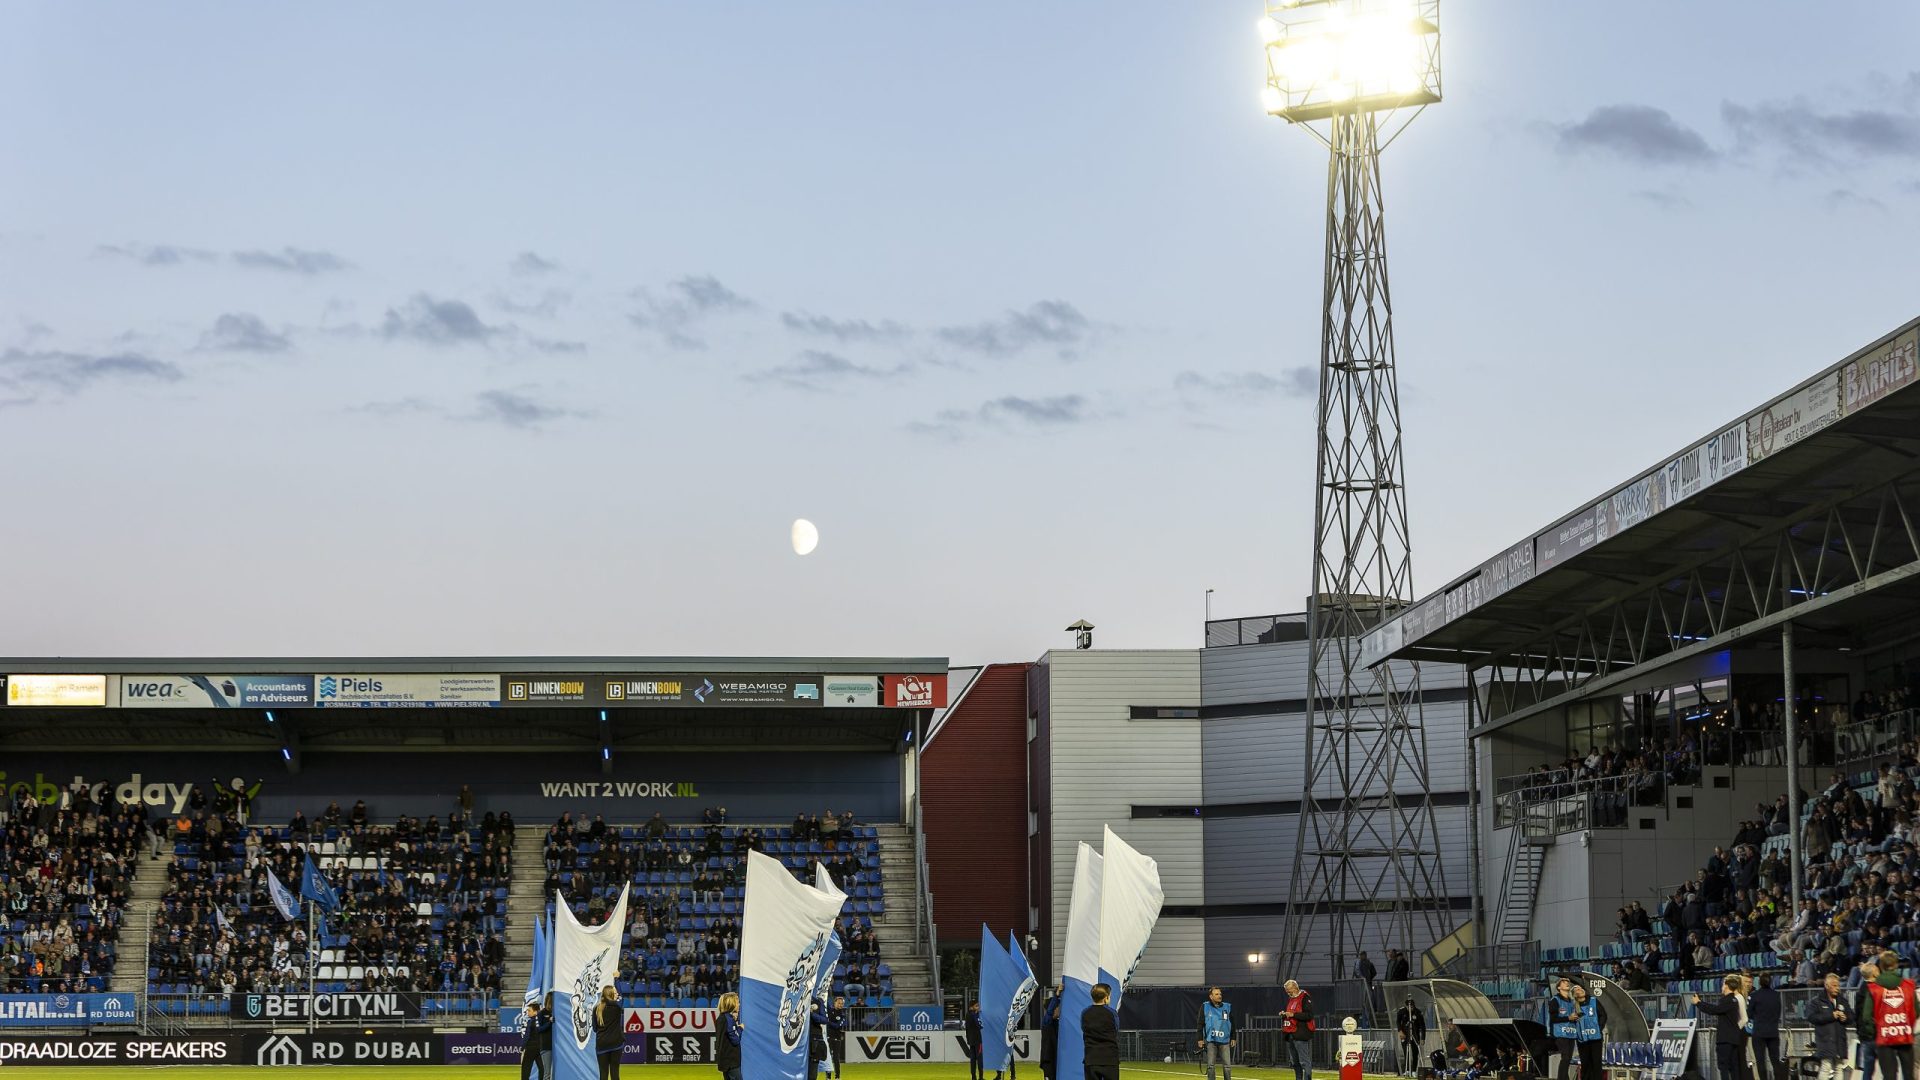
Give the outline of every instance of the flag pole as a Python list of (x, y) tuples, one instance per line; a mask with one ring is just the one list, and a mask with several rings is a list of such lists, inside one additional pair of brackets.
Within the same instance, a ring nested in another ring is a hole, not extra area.
[(315, 971), (316, 943), (314, 916), (314, 906), (316, 902), (309, 900), (307, 904), (307, 917), (309, 933), (308, 944), (308, 1022), (308, 1031), (310, 1035), (315, 1033)]

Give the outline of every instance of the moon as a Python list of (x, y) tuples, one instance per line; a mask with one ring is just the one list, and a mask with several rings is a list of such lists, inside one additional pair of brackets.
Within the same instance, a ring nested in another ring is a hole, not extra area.
[(791, 529), (791, 541), (793, 550), (797, 555), (804, 556), (814, 551), (819, 542), (819, 532), (813, 523), (803, 518), (794, 520)]

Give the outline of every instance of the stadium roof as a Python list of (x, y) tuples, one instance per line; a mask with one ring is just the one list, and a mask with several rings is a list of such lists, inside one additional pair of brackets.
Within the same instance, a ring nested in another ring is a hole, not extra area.
[[(1899, 626), (1920, 621), (1920, 503), (1913, 486), (1920, 473), (1920, 320), (1914, 320), (1750, 412), (1740, 415), (1529, 536), (1372, 630), (1362, 644), (1369, 664), (1395, 657), (1495, 666), (1536, 664), (1550, 651), (1585, 667), (1556, 673), (1563, 687), (1645, 663), (1715, 648), (1791, 619), (1806, 645), (1845, 648), (1862, 645), (1862, 627), (1882, 641)], [(1603, 655), (1598, 647), (1650, 636), (1644, 628), (1601, 624), (1643, 618), (1667, 647)], [(1640, 438), (1611, 421), (1593, 426), (1591, 438)], [(1649, 603), (1622, 613), (1625, 598), (1650, 595)]]
[(0, 749), (166, 749), (425, 750), (454, 746), (506, 751), (565, 750), (664, 751), (739, 747), (898, 750), (904, 735), (946, 703), (947, 660), (942, 658), (672, 657), (318, 658), (79, 658), (0, 658)]

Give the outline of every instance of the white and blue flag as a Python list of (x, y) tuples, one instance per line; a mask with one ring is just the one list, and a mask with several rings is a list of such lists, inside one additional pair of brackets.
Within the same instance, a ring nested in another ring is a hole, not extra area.
[(797, 880), (779, 861), (758, 852), (749, 852), (742, 923), (740, 977), (741, 1019), (743, 1026), (742, 1073), (757, 1080), (803, 1080), (812, 1006), (820, 969), (825, 962), (845, 895), (836, 888), (831, 891)]
[(1104, 835), (1102, 881), (1100, 898), (1098, 979), (1113, 988), (1108, 1005), (1118, 1013), (1125, 987), (1134, 976), (1162, 907), (1164, 898), (1156, 861), (1138, 852), (1107, 827)]
[(984, 1068), (1004, 1073), (1011, 1056), (1012, 1041), (1037, 986), (1023, 953), (1010, 934), (1008, 946), (1002, 946), (993, 936), (987, 925), (982, 923), (982, 958), (980, 966), (980, 985), (982, 1048), (981, 1056)]
[(1092, 1004), (1090, 993), (1092, 985), (1099, 981), (1101, 926), (1102, 855), (1082, 841), (1077, 848), (1073, 886), (1070, 897), (1067, 932), (1063, 960), (1060, 1028), (1057, 1038), (1057, 1075), (1070, 1078), (1084, 1075), (1084, 1045), (1080, 1019), (1082, 1012)]
[(299, 916), (299, 903), (292, 893), (284, 886), (269, 867), (267, 874), (269, 892), (275, 907), (285, 921), (296, 921)]
[(607, 921), (591, 929), (581, 926), (558, 893), (552, 929), (551, 951), (554, 1004), (553, 1050), (554, 1080), (598, 1080), (593, 1013), (603, 988), (615, 985), (619, 971), (619, 957), (631, 884), (625, 886)]

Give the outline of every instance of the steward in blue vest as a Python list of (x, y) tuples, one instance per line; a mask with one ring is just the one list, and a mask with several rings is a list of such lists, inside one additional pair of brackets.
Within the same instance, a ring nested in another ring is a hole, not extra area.
[(1231, 1018), (1231, 1005), (1223, 1001), (1221, 988), (1215, 987), (1209, 990), (1207, 999), (1202, 1005), (1198, 1035), (1198, 1047), (1202, 1051), (1208, 1080), (1214, 1080), (1216, 1062), (1223, 1069), (1223, 1080), (1231, 1080), (1232, 1052), (1237, 1040), (1233, 1037), (1233, 1024)]

